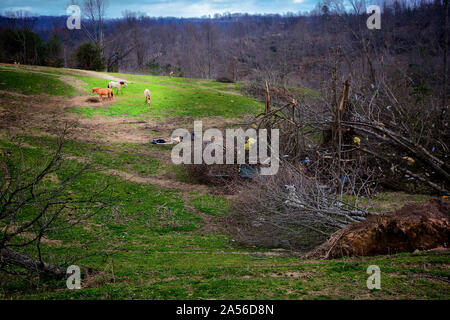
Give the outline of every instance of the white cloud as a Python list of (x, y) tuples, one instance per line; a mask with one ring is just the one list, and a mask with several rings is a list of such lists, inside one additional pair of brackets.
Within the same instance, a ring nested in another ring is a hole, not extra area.
[(206, 3), (196, 3), (184, 4), (180, 9), (180, 3), (159, 3), (161, 4), (145, 5), (139, 6), (139, 11), (145, 12), (150, 16), (166, 16), (189, 17), (199, 17), (205, 15), (214, 14), (215, 12), (210, 4)]
[[(107, 13), (108, 18), (121, 17), (123, 12), (126, 10), (138, 12), (144, 12), (151, 16), (161, 16), (165, 17), (169, 16), (180, 17), (200, 17), (206, 15), (212, 15), (218, 12), (222, 14), (227, 12), (234, 13), (238, 12), (242, 13), (246, 12), (252, 14), (257, 13), (261, 14), (276, 13), (297, 12), (300, 10), (311, 10), (317, 0), (125, 0), (109, 0), (109, 7)], [(7, 10), (13, 11), (20, 10), (27, 10), (37, 14), (43, 14), (64, 15), (67, 4), (72, 0), (0, 0), (0, 12)]]
[(23, 6), (25, 7), (8, 7), (3, 10), (8, 11), (31, 11), (29, 12), (33, 11), (33, 8), (28, 6)]

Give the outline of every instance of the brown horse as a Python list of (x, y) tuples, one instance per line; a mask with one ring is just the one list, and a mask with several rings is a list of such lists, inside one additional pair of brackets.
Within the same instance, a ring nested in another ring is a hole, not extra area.
[(96, 92), (100, 98), (101, 100), (103, 96), (108, 96), (108, 98), (113, 98), (114, 96), (113, 91), (111, 89), (107, 88), (108, 89), (100, 88), (93, 88), (92, 91), (93, 93)]

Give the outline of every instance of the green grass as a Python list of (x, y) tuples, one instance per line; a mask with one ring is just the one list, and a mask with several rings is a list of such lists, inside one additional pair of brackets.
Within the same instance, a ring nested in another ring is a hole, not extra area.
[(221, 196), (214, 196), (206, 194), (198, 195), (193, 198), (190, 202), (194, 208), (204, 213), (211, 215), (216, 215), (225, 216), (229, 210), (229, 203), (225, 197)]
[[(76, 199), (86, 197), (104, 181), (112, 182), (110, 190), (115, 210), (108, 210), (69, 230), (49, 234), (48, 239), (53, 241), (44, 244), (43, 250), (48, 262), (58, 263), (69, 256), (82, 257), (75, 263), (83, 268), (82, 290), (66, 290), (65, 282), (45, 279), (34, 280), (31, 284), (20, 277), (0, 273), (0, 299), (362, 299), (450, 299), (449, 284), (441, 280), (450, 278), (449, 252), (404, 253), (390, 256), (344, 259), (329, 261), (305, 261), (284, 251), (241, 246), (223, 231), (205, 232), (203, 219), (193, 211), (209, 215), (214, 222), (227, 216), (231, 204), (226, 197), (190, 190), (186, 193), (170, 190), (146, 183), (138, 183), (108, 174), (109, 170), (117, 170), (141, 177), (159, 176), (168, 169), (180, 181), (191, 182), (181, 169), (152, 157), (152, 152), (169, 152), (170, 148), (127, 143), (117, 144), (99, 144), (68, 139), (62, 151), (69, 157), (54, 178), (44, 181), (47, 186), (56, 186), (57, 181), (69, 175), (87, 159), (95, 161), (103, 170), (90, 172), (70, 184), (70, 196)], [(130, 81), (130, 86), (124, 89), (125, 94), (105, 108), (78, 108), (74, 110), (85, 116), (95, 115), (144, 117), (207, 116), (219, 116), (238, 117), (260, 106), (251, 99), (224, 92), (237, 90), (237, 85), (224, 85), (205, 80), (131, 75), (117, 75)], [(23, 142), (23, 147), (18, 147), (18, 141), (9, 137), (3, 131), (0, 137), (0, 155), (13, 154), (15, 163), (22, 161), (35, 170), (44, 165), (55, 146), (56, 138), (46, 135), (43, 129), (28, 128), (28, 133), (22, 133), (18, 140)], [(81, 76), (76, 72), (62, 69), (36, 68), (30, 75), (47, 77), (58, 85), (57, 75), (71, 75), (86, 82), (86, 92), (93, 86), (106, 86), (107, 80)], [(371, 291), (366, 288), (367, 267), (374, 264), (381, 268), (381, 291)], [(377, 197), (376, 202), (382, 206), (395, 203), (399, 195), (384, 194)], [(146, 107), (141, 96), (146, 86), (154, 92), (154, 105)], [(419, 196), (400, 195), (401, 202), (421, 200)], [(24, 90), (21, 80), (15, 80), (19, 88), (10, 90)], [(187, 100), (196, 101), (200, 102), (189, 106)], [(240, 104), (231, 103), (240, 99), (246, 103)], [(29, 207), (22, 218), (32, 213)], [(86, 276), (86, 268), (93, 270)]]
[[(239, 94), (239, 84), (224, 84), (211, 80), (122, 74), (111, 73), (111, 75), (125, 79), (129, 82), (129, 86), (123, 89), (123, 94), (116, 95), (114, 102), (106, 107), (102, 108), (94, 107), (76, 108), (72, 111), (87, 117), (99, 115), (118, 117), (128, 117), (165, 118), (178, 116), (183, 117), (193, 117), (197, 118), (218, 116), (226, 118), (233, 118), (248, 114), (254, 114), (263, 110), (263, 104), (253, 99)], [(106, 88), (109, 80), (98, 77), (84, 76), (80, 72), (67, 69), (60, 69), (44, 67), (34, 67), (26, 70), (2, 64), (0, 68), (0, 73), (7, 90), (17, 91), (26, 94), (41, 94), (73, 96), (78, 93), (73, 87), (57, 78), (63, 75), (68, 75), (84, 82), (85, 94), (91, 94), (92, 87), (101, 87)], [(143, 93), (146, 88), (152, 92), (152, 105), (146, 104)]]
[[(113, 74), (129, 81), (129, 86), (122, 89), (123, 94), (117, 94), (114, 103), (104, 108), (81, 108), (73, 110), (90, 118), (97, 114), (106, 116), (145, 117), (194, 117), (198, 118), (220, 116), (226, 118), (232, 118), (241, 116), (245, 114), (255, 113), (262, 110), (262, 104), (250, 98), (237, 94), (228, 93), (229, 88), (226, 84), (214, 83), (214, 89), (209, 89), (203, 85), (213, 82), (205, 82), (205, 80), (137, 75)], [(107, 87), (108, 80), (97, 78), (81, 76), (75, 76), (85, 82), (86, 93), (89, 93), (92, 87)], [(148, 88), (152, 94), (152, 105), (146, 104), (143, 92)]]
[(71, 86), (57, 79), (57, 77), (48, 75), (29, 72), (17, 71), (7, 71), (0, 68), (0, 83), (2, 87), (2, 90), (8, 90), (17, 92), (28, 95), (32, 95), (47, 94), (53, 96), (73, 96), (76, 94), (76, 90)]
[[(431, 199), (436, 198), (430, 195), (416, 194), (407, 194), (403, 192), (386, 192), (384, 193), (378, 193), (371, 197), (358, 198), (358, 205), (366, 209), (370, 212), (391, 212), (399, 209), (405, 205), (409, 203), (422, 203)], [(354, 203), (356, 199), (352, 196), (345, 196), (343, 199), (349, 203)]]
[(300, 95), (306, 96), (312, 98), (321, 98), (322, 96), (323, 95), (319, 92), (311, 89), (305, 88), (301, 88), (290, 86), (288, 86), (288, 89), (292, 90), (291, 91)]
[[(112, 147), (108, 146), (76, 141), (77, 140), (65, 140), (63, 150), (66, 155), (78, 157), (82, 160), (89, 161), (106, 169), (120, 169), (126, 171), (130, 171), (136, 174), (143, 176), (156, 174), (164, 165), (159, 161), (145, 154), (138, 154), (130, 152), (123, 147)], [(20, 140), (37, 148), (43, 148), (50, 149), (55, 147), (57, 142), (57, 138), (46, 136), (21, 136)]]
[[(60, 245), (45, 245), (44, 250), (52, 253), (52, 262), (67, 255), (87, 256), (77, 264), (97, 270), (96, 274), (85, 279), (86, 287), (79, 291), (64, 290), (64, 282), (52, 281), (42, 281), (30, 288), (27, 282), (15, 277), (1, 275), (0, 280), (3, 290), (0, 296), (24, 299), (256, 299), (306, 299), (371, 298), (375, 299), (404, 298), (449, 299), (447, 283), (421, 277), (425, 275), (446, 278), (450, 276), (448, 268), (450, 257), (448, 253), (401, 254), (390, 256), (322, 262), (314, 261), (306, 264), (296, 257), (285, 255), (261, 255), (268, 250), (253, 248), (242, 248), (225, 235), (201, 232), (202, 221), (198, 216), (185, 209), (180, 193), (114, 178), (113, 193), (115, 203), (121, 210), (117, 212), (108, 211), (94, 217), (86, 224), (78, 226), (64, 232), (51, 234), (50, 239), (62, 241)], [(24, 161), (30, 165), (42, 164), (51, 151), (54, 141), (50, 138), (37, 140), (33, 137), (22, 137), (32, 148), (21, 148)], [(208, 215), (219, 216), (226, 214), (228, 203), (224, 197), (199, 194), (194, 194), (189, 204)], [(93, 172), (84, 176), (70, 187), (73, 196), (82, 197), (88, 195), (98, 182), (107, 178), (103, 173)], [(372, 264), (379, 265), (382, 271), (382, 291), (369, 291), (364, 283), (367, 279), (366, 268)], [(89, 147), (70, 142), (64, 151), (71, 153), (76, 150), (79, 157), (86, 157), (92, 152)], [(62, 179), (72, 171), (78, 162), (69, 159), (70, 165), (58, 172), (58, 178)], [(18, 153), (18, 146), (4, 139), (0, 145), (2, 150)], [(120, 152), (105, 153), (111, 162), (121, 165)]]

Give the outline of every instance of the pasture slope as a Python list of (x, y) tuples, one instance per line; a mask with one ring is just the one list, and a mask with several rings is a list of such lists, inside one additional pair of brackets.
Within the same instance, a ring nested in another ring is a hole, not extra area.
[[(64, 149), (68, 165), (47, 183), (57, 183), (75, 167), (90, 158), (105, 170), (88, 173), (69, 190), (76, 198), (89, 193), (99, 180), (110, 179), (114, 182), (112, 190), (118, 210), (94, 216), (88, 222), (65, 232), (55, 233), (45, 240), (45, 251), (51, 251), (51, 262), (62, 261), (67, 254), (83, 257), (78, 264), (91, 270), (82, 283), (82, 290), (66, 290), (64, 282), (35, 280), (32, 284), (14, 276), (0, 274), (0, 298), (7, 299), (343, 299), (450, 299), (449, 283), (441, 280), (449, 277), (449, 252), (421, 252), (363, 258), (342, 259), (330, 261), (302, 260), (287, 251), (240, 247), (226, 234), (221, 223), (228, 210), (232, 196), (219, 195), (209, 187), (192, 183), (179, 168), (170, 162), (170, 147), (149, 145), (151, 139), (169, 137), (174, 128), (192, 128), (194, 118), (204, 120), (204, 127), (223, 127), (237, 125), (263, 108), (261, 104), (240, 94), (239, 84), (223, 84), (206, 80), (89, 72), (80, 70), (8, 65), (0, 65), (0, 150), (16, 153), (20, 147), (25, 164), (40, 165), (54, 149), (58, 133), (67, 122), (76, 123), (67, 139)], [(88, 102), (91, 87), (105, 87), (109, 79), (126, 79), (130, 85), (114, 101)], [(375, 204), (378, 209), (387, 210), (411, 201), (422, 201), (427, 197), (388, 193), (379, 195)], [(377, 264), (382, 270), (382, 290), (371, 291), (366, 288), (367, 266)], [(146, 105), (143, 94), (144, 88), (150, 88), (153, 105)]]

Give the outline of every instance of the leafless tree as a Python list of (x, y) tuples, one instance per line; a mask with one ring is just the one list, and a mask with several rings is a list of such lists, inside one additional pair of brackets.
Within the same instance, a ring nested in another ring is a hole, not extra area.
[(443, 62), (443, 75), (444, 79), (443, 84), (442, 103), (441, 120), (448, 111), (447, 101), (448, 89), (448, 48), (449, 44), (448, 40), (449, 36), (449, 0), (444, 0), (444, 7), (443, 11), (444, 15), (444, 39)]
[(104, 49), (104, 24), (106, 9), (108, 5), (108, 0), (83, 0), (83, 6), (82, 11), (84, 15), (88, 22), (88, 26), (83, 28), (85, 33), (92, 43), (102, 50)]
[(217, 46), (216, 47), (217, 41), (217, 33), (216, 26), (209, 22), (204, 22), (202, 26), (204, 39), (204, 55), (206, 55), (206, 78), (211, 79), (213, 74), (216, 54)]
[(104, 181), (99, 183), (96, 190), (92, 190), (89, 195), (84, 198), (74, 197), (69, 191), (73, 184), (94, 168), (91, 164), (84, 164), (74, 166), (65, 161), (62, 152), (64, 141), (62, 137), (58, 141), (56, 150), (52, 156), (42, 164), (30, 163), (21, 152), (5, 152), (0, 158), (1, 169), (0, 180), (0, 271), (16, 273), (24, 269), (30, 272), (52, 277), (61, 278), (66, 277), (66, 271), (61, 260), (55, 264), (49, 263), (44, 253), (45, 240), (54, 233), (66, 230), (85, 221), (91, 217), (111, 206), (110, 197), (108, 190), (109, 184)]

